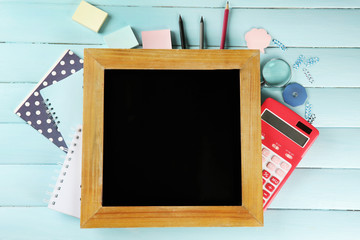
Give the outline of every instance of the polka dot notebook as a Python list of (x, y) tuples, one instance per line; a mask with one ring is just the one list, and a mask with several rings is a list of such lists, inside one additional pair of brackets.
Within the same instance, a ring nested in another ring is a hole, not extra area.
[(77, 126), (82, 123), (83, 103), (83, 71), (82, 69), (67, 78), (48, 87), (40, 90), (40, 93), (48, 106), (48, 110), (52, 113), (53, 118), (56, 118), (56, 123), (58, 130), (62, 135), (66, 144), (70, 145), (72, 138), (73, 133)]
[(66, 50), (60, 58), (44, 77), (36, 86), (20, 105), (16, 108), (15, 113), (26, 122), (40, 133), (47, 138), (63, 151), (67, 152), (68, 147), (62, 135), (58, 130), (55, 117), (54, 119), (44, 101), (44, 99), (40, 93), (40, 90), (66, 78), (83, 68), (83, 60), (70, 50)]

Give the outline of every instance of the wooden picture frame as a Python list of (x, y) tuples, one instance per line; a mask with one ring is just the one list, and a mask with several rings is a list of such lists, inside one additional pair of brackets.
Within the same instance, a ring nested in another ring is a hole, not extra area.
[[(81, 228), (115, 227), (216, 227), (263, 226), (263, 218), (261, 146), (261, 128), (260, 109), (261, 105), (260, 92), (260, 55), (258, 50), (157, 50), (137, 49), (131, 50), (109, 49), (85, 49), (84, 66), (84, 95), (83, 118), (82, 181), (81, 210)], [(103, 151), (104, 101), (104, 77), (106, 69), (194, 69), (198, 70), (227, 69), (240, 69), (240, 82), (241, 164), (242, 206), (162, 206), (106, 207), (102, 206)]]

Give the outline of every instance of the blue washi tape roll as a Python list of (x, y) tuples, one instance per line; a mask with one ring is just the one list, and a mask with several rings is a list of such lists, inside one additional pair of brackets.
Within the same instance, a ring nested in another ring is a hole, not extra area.
[(282, 94), (283, 94), (283, 98), (285, 102), (291, 106), (295, 107), (304, 104), (307, 98), (307, 96), (306, 89), (301, 85), (297, 83), (292, 83), (288, 85), (287, 85), (284, 90)]

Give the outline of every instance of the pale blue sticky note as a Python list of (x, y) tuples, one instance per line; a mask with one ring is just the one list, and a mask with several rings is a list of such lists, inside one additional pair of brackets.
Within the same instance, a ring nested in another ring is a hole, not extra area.
[(56, 124), (58, 128), (63, 137), (65, 142), (68, 146), (71, 142), (73, 136), (72, 136), (77, 126), (82, 124), (83, 102), (83, 69), (82, 69), (75, 73), (74, 73), (65, 79), (61, 81), (55, 83), (48, 87), (41, 90), (40, 91), (44, 99), (47, 104), (51, 114), (53, 115), (54, 120), (51, 124)]
[(129, 49), (138, 46), (139, 44), (130, 26), (126, 26), (112, 33), (105, 36), (104, 35), (104, 39), (108, 47), (112, 48), (116, 48)]

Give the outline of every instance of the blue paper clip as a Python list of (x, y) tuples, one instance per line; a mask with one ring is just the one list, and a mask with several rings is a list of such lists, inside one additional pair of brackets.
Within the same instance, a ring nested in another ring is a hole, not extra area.
[(319, 62), (319, 58), (317, 57), (310, 57), (312, 58), (308, 58), (305, 62), (305, 65), (308, 67)]
[(311, 111), (312, 105), (308, 102), (306, 102), (305, 107), (305, 120), (308, 121), (311, 115)]
[(312, 122), (314, 122), (316, 118), (315, 114), (311, 114), (308, 120), (309, 123), (312, 124), (314, 123)]
[(294, 69), (298, 69), (300, 66), (305, 60), (305, 56), (301, 54), (297, 59), (293, 66)]
[(306, 102), (305, 107), (305, 120), (311, 124), (315, 121), (316, 117), (316, 115), (312, 113), (312, 104), (311, 104), (308, 102)]
[(273, 39), (272, 42), (281, 49), (281, 50), (286, 51), (287, 49), (284, 44), (277, 40), (278, 39)]

